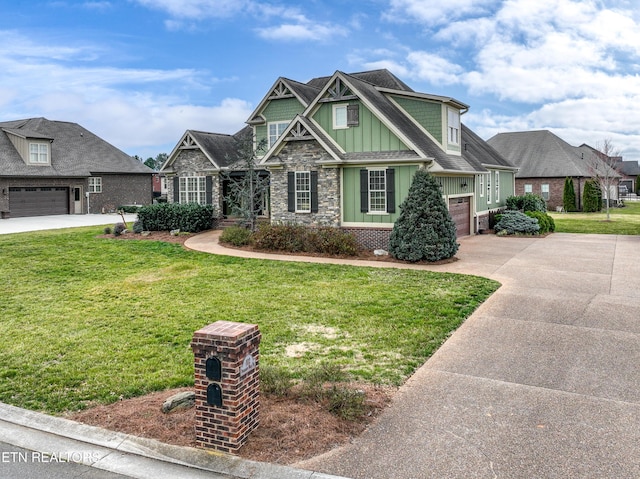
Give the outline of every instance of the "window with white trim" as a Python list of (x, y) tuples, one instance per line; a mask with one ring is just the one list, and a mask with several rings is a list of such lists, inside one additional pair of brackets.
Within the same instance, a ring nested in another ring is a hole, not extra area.
[(500, 201), (500, 172), (496, 170), (495, 175), (495, 201), (498, 202)]
[(530, 193), (532, 193), (533, 189), (532, 188), (532, 184), (525, 184), (524, 187), (524, 192), (525, 194)]
[(179, 178), (179, 203), (197, 203), (202, 205), (206, 204), (206, 176), (188, 176)]
[(448, 111), (448, 144), (460, 145), (460, 112), (457, 110), (449, 108)]
[(541, 195), (544, 200), (547, 201), (549, 200), (549, 184), (542, 184), (541, 187)]
[(88, 192), (91, 193), (102, 193), (102, 178), (100, 177), (89, 177), (88, 180)]
[(49, 157), (49, 145), (44, 143), (29, 143), (29, 164), (50, 164)]
[(492, 201), (492, 196), (491, 177), (491, 173), (490, 173), (486, 175), (487, 177), (487, 202), (489, 205)]
[(347, 114), (347, 104), (341, 104), (337, 105), (333, 105), (333, 129), (345, 129), (348, 127), (347, 120), (348, 115)]
[(289, 124), (289, 122), (273, 122), (268, 124), (268, 147), (270, 148), (277, 140), (282, 134)]
[(482, 175), (479, 175), (479, 193), (480, 197), (484, 197), (485, 195), (484, 188), (485, 190), (484, 174), (480, 174)]
[(311, 175), (310, 171), (303, 171), (299, 172), (295, 172), (295, 212), (302, 213), (307, 213), (311, 212)]
[(386, 169), (372, 169), (368, 171), (369, 177), (369, 212), (374, 213), (387, 213), (386, 196)]

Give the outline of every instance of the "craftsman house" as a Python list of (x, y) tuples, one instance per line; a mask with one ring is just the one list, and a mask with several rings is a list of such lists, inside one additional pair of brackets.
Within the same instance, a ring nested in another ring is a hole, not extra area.
[(32, 216), (113, 212), (121, 205), (148, 204), (152, 202), (152, 170), (143, 164), (77, 124), (40, 118), (15, 121), (0, 122), (0, 214), (2, 218)]
[[(456, 99), (416, 92), (386, 69), (350, 74), (340, 72), (303, 83), (284, 78), (277, 79), (247, 121), (256, 144), (267, 145), (258, 154), (260, 167), (270, 174), (270, 195), (263, 211), (274, 222), (291, 222), (339, 227), (353, 232), (365, 247), (387, 247), (389, 235), (411, 183), (414, 172), (419, 168), (426, 168), (436, 177), (456, 225), (458, 236), (468, 235), (488, 226), (489, 212), (504, 207), (506, 198), (514, 193), (514, 174), (517, 169), (460, 121), (469, 107)], [(175, 180), (169, 182), (169, 198), (175, 201), (190, 201), (195, 191), (201, 192), (198, 197), (224, 208), (222, 185), (214, 179), (230, 164), (209, 152), (214, 148), (205, 146), (195, 133), (187, 131), (161, 171)], [(204, 133), (225, 143), (232, 137)]]
[(577, 209), (582, 210), (582, 198), (585, 182), (601, 172), (608, 171), (608, 175), (615, 179), (615, 186), (611, 192), (611, 200), (617, 199), (617, 179), (620, 175), (614, 171), (610, 171), (606, 162), (601, 162), (602, 153), (585, 144), (578, 147), (572, 146), (548, 130), (499, 133), (486, 141), (504, 157), (519, 168), (516, 177), (516, 194), (534, 193), (544, 197), (549, 210), (560, 209), (563, 205), (564, 182), (567, 177), (572, 178), (577, 201)]

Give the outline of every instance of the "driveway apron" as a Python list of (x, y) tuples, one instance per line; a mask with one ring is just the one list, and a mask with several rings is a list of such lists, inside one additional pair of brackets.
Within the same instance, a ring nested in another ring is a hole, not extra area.
[(462, 239), (458, 262), (429, 269), (481, 275), (498, 280), (503, 284), (452, 336), (423, 367), (418, 370), (399, 391), (392, 404), (366, 432), (350, 444), (296, 466), (316, 471), (356, 478), (624, 478), (640, 478), (640, 260), (640, 236), (554, 234), (544, 238), (506, 238), (484, 235)]

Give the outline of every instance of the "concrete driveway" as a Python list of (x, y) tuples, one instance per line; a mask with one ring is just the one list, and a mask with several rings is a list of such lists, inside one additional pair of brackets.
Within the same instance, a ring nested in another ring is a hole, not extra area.
[[(86, 214), (82, 215), (56, 215), (0, 219), (0, 234), (4, 234), (25, 232), (55, 229), (86, 226), (108, 225), (112, 226), (117, 223), (122, 221), (122, 217), (117, 214)], [(134, 214), (125, 214), (124, 217), (128, 224), (132, 225), (138, 215)]]
[(364, 434), (349, 445), (297, 466), (352, 478), (527, 478), (640, 478), (640, 260), (640, 236), (554, 234), (544, 238), (502, 238), (488, 235), (463, 238), (458, 256), (462, 261), (429, 269), (482, 275), (498, 280), (503, 284), (401, 389), (388, 410)]

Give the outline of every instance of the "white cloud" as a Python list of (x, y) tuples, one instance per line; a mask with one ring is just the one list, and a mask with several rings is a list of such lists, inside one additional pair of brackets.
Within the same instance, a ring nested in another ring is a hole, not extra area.
[(260, 28), (256, 29), (260, 37), (271, 40), (302, 40), (325, 41), (335, 40), (336, 36), (344, 37), (348, 33), (345, 28), (337, 25), (330, 25), (313, 23), (303, 18), (298, 24), (283, 24), (278, 26), (267, 28)]
[(425, 23), (429, 25), (447, 23), (458, 18), (470, 15), (481, 15), (487, 12), (489, 8), (495, 4), (495, 0), (450, 0), (438, 2), (429, 2), (422, 0), (390, 0), (390, 11), (383, 16), (388, 20), (401, 22), (405, 21), (409, 18)]

